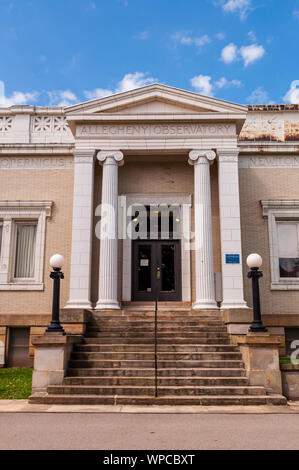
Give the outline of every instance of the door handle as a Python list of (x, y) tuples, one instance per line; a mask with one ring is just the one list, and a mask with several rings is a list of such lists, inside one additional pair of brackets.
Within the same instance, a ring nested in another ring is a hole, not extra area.
[(159, 267), (157, 267), (157, 280), (160, 280), (161, 276), (161, 268)]

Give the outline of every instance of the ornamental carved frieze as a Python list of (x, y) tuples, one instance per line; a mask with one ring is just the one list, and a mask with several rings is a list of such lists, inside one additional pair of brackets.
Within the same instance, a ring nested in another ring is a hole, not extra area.
[(57, 116), (55, 117), (54, 118), (54, 131), (57, 132), (67, 132), (68, 130), (68, 125), (65, 117), (63, 116)]
[(33, 116), (32, 131), (35, 133), (64, 133), (68, 131), (68, 125), (65, 116)]
[(0, 117), (0, 132), (7, 132), (11, 130), (13, 122), (13, 118), (12, 117), (8, 117), (4, 116), (2, 117)]

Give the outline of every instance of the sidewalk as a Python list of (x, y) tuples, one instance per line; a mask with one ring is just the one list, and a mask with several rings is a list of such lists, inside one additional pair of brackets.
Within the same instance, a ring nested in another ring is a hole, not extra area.
[(0, 413), (113, 413), (154, 414), (299, 414), (299, 401), (289, 402), (287, 406), (208, 406), (144, 406), (96, 405), (92, 406), (82, 405), (37, 405), (29, 404), (27, 400), (0, 400)]

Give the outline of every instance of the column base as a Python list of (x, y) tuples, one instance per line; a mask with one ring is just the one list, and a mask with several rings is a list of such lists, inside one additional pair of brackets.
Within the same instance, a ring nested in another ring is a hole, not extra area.
[(120, 305), (118, 301), (110, 300), (99, 300), (96, 305), (95, 309), (98, 310), (120, 310)]
[(218, 310), (218, 307), (216, 302), (214, 301), (202, 300), (204, 301), (197, 301), (193, 303), (192, 308), (194, 310), (210, 310), (208, 309), (214, 310)]
[(220, 308), (221, 308), (221, 310), (240, 309), (247, 309), (249, 308), (247, 304), (244, 300), (237, 301), (233, 301), (227, 300), (229, 301), (223, 301)]
[(93, 308), (92, 303), (89, 301), (73, 300), (69, 300), (65, 306), (64, 308), (67, 309), (77, 309), (92, 310)]

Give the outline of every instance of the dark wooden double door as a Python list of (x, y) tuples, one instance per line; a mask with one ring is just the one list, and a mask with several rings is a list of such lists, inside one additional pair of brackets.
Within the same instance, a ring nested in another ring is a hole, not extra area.
[(158, 300), (163, 301), (181, 301), (181, 258), (180, 241), (144, 240), (133, 241), (132, 292), (133, 301), (154, 301), (157, 292)]

